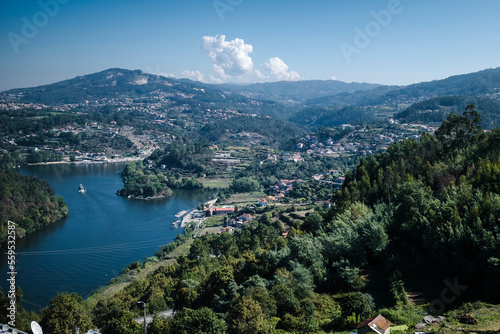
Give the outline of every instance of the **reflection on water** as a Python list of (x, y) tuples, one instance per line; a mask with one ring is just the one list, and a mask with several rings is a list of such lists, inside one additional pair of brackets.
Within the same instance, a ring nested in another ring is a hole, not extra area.
[[(50, 182), (57, 194), (63, 196), (69, 208), (69, 217), (64, 221), (53, 224), (46, 228), (16, 242), (18, 269), (16, 284), (22, 288), (24, 295), (23, 307), (36, 310), (47, 305), (50, 299), (60, 292), (76, 292), (85, 297), (101, 286), (105, 285), (128, 264), (152, 255), (159, 246), (171, 242), (181, 230), (172, 230), (171, 225), (177, 212), (195, 207), (207, 199), (207, 194), (184, 191), (176, 191), (172, 198), (143, 201), (128, 199), (117, 196), (115, 192), (123, 186), (119, 173), (123, 168), (123, 164), (102, 164), (74, 165), (63, 165), (32, 166), (21, 169), (23, 174), (37, 176)], [(2, 290), (7, 292), (7, 262), (4, 249), (1, 256)], [(76, 191), (80, 183), (88, 190), (84, 193)]]

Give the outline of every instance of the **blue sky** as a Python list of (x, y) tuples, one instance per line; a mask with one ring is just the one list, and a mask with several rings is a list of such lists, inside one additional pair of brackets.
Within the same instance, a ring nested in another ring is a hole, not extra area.
[(342, 0), (276, 1), (266, 0), (147, 0), (141, 1), (117, 0), (1, 0), (0, 5), (0, 90), (46, 84), (115, 67), (141, 70), (157, 74), (203, 80), (207, 82), (255, 82), (287, 80), (331, 79), (401, 85), (443, 78), (500, 66), (499, 20), (500, 4), (499, 0), (370, 0), (348, 1)]

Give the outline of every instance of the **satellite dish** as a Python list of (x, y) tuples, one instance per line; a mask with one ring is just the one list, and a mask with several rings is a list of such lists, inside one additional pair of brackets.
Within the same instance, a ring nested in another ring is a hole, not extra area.
[(32, 321), (31, 324), (31, 329), (33, 333), (34, 334), (43, 334), (43, 332), (41, 327), (36, 321)]

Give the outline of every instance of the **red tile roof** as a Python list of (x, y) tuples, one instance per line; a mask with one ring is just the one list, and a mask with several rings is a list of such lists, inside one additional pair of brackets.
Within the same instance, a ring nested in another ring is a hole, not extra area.
[(389, 328), (392, 324), (391, 322), (381, 315), (379, 314), (378, 316), (369, 318), (364, 321), (357, 326), (356, 328), (361, 328), (367, 326), (372, 327), (370, 326), (374, 325), (380, 328), (385, 331), (385, 330)]

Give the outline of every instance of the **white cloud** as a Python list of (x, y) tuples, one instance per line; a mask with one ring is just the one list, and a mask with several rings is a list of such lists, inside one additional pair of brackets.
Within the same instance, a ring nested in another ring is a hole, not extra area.
[(169, 78), (175, 78), (175, 75), (171, 73), (159, 73), (158, 75)]
[(264, 65), (264, 66), (269, 74), (269, 79), (274, 80), (281, 80), (290, 81), (299, 80), (300, 76), (297, 72), (288, 70), (288, 65), (282, 60), (278, 57), (273, 57), (268, 60)]
[[(227, 41), (225, 35), (215, 36), (203, 36), (203, 49), (208, 50), (208, 55), (212, 63), (212, 69), (213, 73), (208, 76), (208, 80), (214, 83), (218, 83), (230, 81), (239, 82), (255, 82), (276, 81), (287, 80), (285, 81), (301, 80), (300, 75), (295, 71), (290, 71), (287, 64), (278, 57), (271, 58), (266, 62), (260, 66), (260, 69), (254, 69), (254, 63), (250, 55), (253, 51), (253, 46), (245, 43), (243, 39), (237, 38)], [(195, 71), (184, 71), (182, 74), (190, 78), (197, 76), (203, 78), (195, 80), (202, 81), (205, 79), (202, 73)]]
[(338, 80), (336, 76), (332, 76), (331, 75), (330, 80)]
[(199, 71), (198, 71), (184, 70), (186, 71), (182, 71), (181, 74), (183, 78), (187, 78), (196, 81), (204, 82), (205, 81), (205, 77), (204, 74)]
[(159, 64), (156, 64), (155, 68), (154, 70), (151, 66), (147, 66), (143, 71), (143, 72), (152, 74), (162, 76), (169, 78), (173, 78), (175, 77), (174, 74), (170, 73), (162, 72)]
[(209, 56), (213, 63), (212, 68), (221, 79), (222, 80), (226, 80), (230, 78), (230, 76), (242, 76), (251, 73), (253, 69), (253, 63), (252, 59), (249, 55), (254, 50), (251, 44), (245, 44), (244, 39), (236, 38), (227, 42), (225, 34), (218, 36), (203, 36), (203, 48), (208, 51)]

